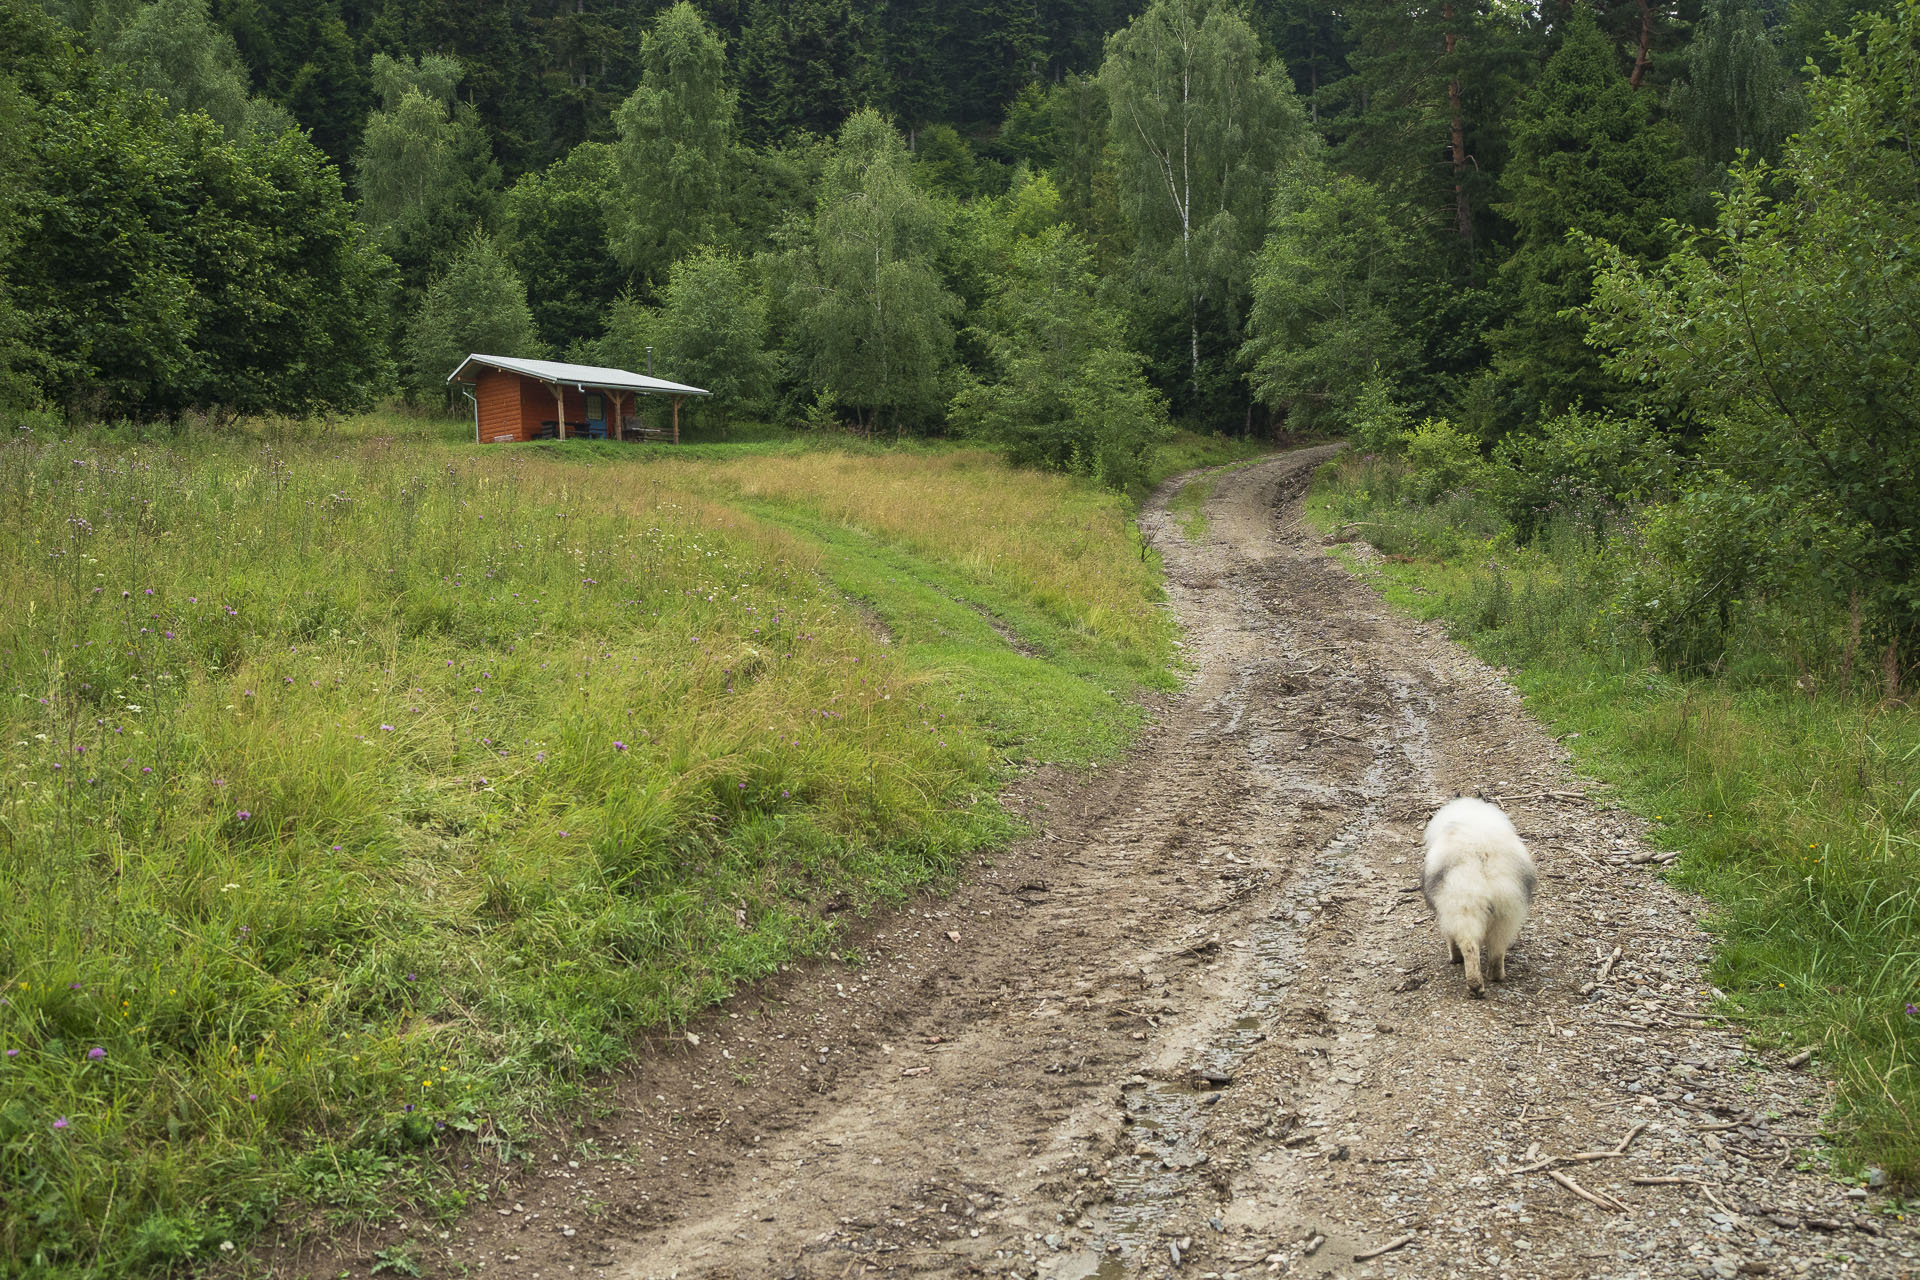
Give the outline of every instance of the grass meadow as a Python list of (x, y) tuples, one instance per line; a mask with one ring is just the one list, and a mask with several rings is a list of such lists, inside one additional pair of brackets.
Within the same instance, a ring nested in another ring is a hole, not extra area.
[[(444, 427), (380, 418), (327, 431), (283, 422), (236, 434), (55, 438), (16, 428), (0, 446), (0, 688), (5, 749), (0, 801), (0, 1249), (10, 1274), (127, 1276), (217, 1254), (293, 1204), (342, 1221), (380, 1216), (405, 1200), (448, 1215), (470, 1194), (439, 1156), (477, 1147), (507, 1159), (533, 1113), (577, 1099), (584, 1081), (626, 1059), (637, 1030), (674, 1023), (793, 958), (830, 949), (836, 930), (822, 903), (840, 894), (862, 909), (940, 885), (1012, 832), (994, 797), (1015, 761), (1094, 765), (1124, 747), (1141, 716), (1135, 694), (1172, 683), (1173, 627), (1128, 500), (1058, 476), (1014, 471), (978, 451), (745, 440), (667, 449), (599, 445), (479, 449)], [(1189, 442), (1167, 456), (1169, 471), (1230, 447)]]
[[(1695, 675), (1667, 672), (1611, 605), (1614, 565), (1589, 532), (1556, 526), (1524, 548), (1469, 495), (1451, 495), (1430, 506), (1408, 501), (1404, 463), (1347, 454), (1324, 467), (1310, 502), (1321, 527), (1350, 526), (1391, 558), (1366, 570), (1396, 604), (1425, 617), (1444, 619), (1452, 634), (1509, 671), (1534, 713), (1566, 735), (1580, 766), (1650, 824), (1652, 841), (1683, 853), (1668, 876), (1707, 900), (1709, 926), (1719, 938), (1712, 980), (1724, 994), (1721, 1008), (1763, 1045), (1784, 1050), (1814, 1047), (1840, 1090), (1832, 1131), (1847, 1170), (1877, 1167), (1907, 1187), (1920, 1182), (1920, 714), (1869, 689), (1874, 681), (1812, 676), (1818, 664), (1736, 636), (1719, 670)], [(1847, 650), (1844, 634), (1826, 637), (1831, 656)]]

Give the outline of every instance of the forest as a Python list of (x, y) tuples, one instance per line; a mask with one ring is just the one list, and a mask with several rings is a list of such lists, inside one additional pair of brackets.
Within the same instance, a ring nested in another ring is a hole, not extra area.
[(1019, 462), (1076, 470), (1123, 488), (1170, 422), (1223, 433), (1344, 431), (1374, 453), (1410, 453), (1443, 490), (1485, 462), (1519, 539), (1568, 512), (1600, 522), (1637, 511), (1649, 573), (1625, 606), (1671, 660), (1699, 660), (1756, 599), (1787, 594), (1847, 623), (1898, 686), (1920, 631), (1914, 414), (1915, 160), (1902, 144), (1915, 116), (1915, 7), (1834, 0), (1566, 0), (1546, 6), (1256, 0), (709, 3), (452, 6), (263, 0), (5, 0), (0, 16), (0, 398), (68, 422), (347, 411), (393, 395), (448, 410), (445, 373), (471, 349), (661, 370), (714, 391), (709, 418), (990, 440)]

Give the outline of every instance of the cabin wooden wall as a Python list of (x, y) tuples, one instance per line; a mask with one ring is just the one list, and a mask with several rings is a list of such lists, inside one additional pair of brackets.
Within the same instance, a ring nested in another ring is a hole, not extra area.
[(521, 385), (525, 380), (515, 375), (500, 371), (488, 371), (480, 374), (474, 391), (478, 406), (479, 440), (484, 443), (499, 442), (527, 439), (521, 402)]
[[(537, 440), (543, 423), (558, 420), (559, 406), (550, 385), (507, 371), (481, 372), (474, 391), (479, 407), (479, 440), (484, 443)], [(586, 395), (572, 387), (564, 389), (566, 421), (579, 422), (586, 420)], [(632, 424), (635, 397), (630, 393), (619, 393), (621, 422)], [(612, 392), (601, 392), (607, 401), (609, 432), (613, 428), (612, 403), (617, 395)]]

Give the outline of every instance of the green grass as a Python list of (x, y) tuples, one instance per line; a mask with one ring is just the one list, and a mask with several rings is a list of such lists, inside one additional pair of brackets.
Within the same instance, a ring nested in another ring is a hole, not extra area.
[(8, 748), (0, 817), (0, 1254), (33, 1276), (131, 1275), (201, 1258), (296, 1202), (349, 1222), (389, 1213), (403, 1200), (451, 1214), (467, 1194), (441, 1155), (469, 1142), (510, 1153), (531, 1113), (572, 1099), (589, 1074), (624, 1061), (637, 1028), (672, 1024), (791, 958), (833, 946), (825, 899), (846, 894), (861, 908), (936, 887), (1012, 829), (993, 798), (1012, 760), (1091, 764), (1120, 751), (1140, 719), (1132, 695), (1167, 683), (1173, 630), (1124, 498), (954, 448), (875, 449), (780, 439), (681, 447), (476, 448), (428, 423), (383, 416), (337, 425), (257, 424), (240, 434), (122, 432), (71, 443), (16, 435), (0, 447), (0, 680)]
[(1507, 666), (1535, 714), (1570, 740), (1578, 765), (1651, 823), (1654, 841), (1683, 854), (1670, 876), (1712, 904), (1708, 924), (1718, 938), (1712, 980), (1726, 994), (1724, 1007), (1762, 1044), (1786, 1050), (1815, 1044), (1839, 1088), (1833, 1127), (1846, 1168), (1877, 1165), (1908, 1188), (1920, 1181), (1920, 933), (1920, 718), (1908, 706), (1841, 692), (1809, 692), (1758, 659), (1729, 662), (1720, 675), (1663, 673), (1609, 606), (1609, 555), (1589, 538), (1561, 529), (1524, 548), (1470, 499), (1456, 496), (1433, 508), (1409, 504), (1390, 464), (1347, 458), (1325, 467), (1310, 501), (1310, 514), (1323, 529), (1350, 525), (1397, 559), (1366, 570), (1391, 601), (1420, 616), (1436, 618), (1488, 660)]
[(1142, 493), (1172, 476), (1196, 469), (1247, 463), (1271, 454), (1280, 447), (1269, 441), (1257, 438), (1221, 435), (1181, 430), (1157, 446), (1150, 460)]
[(1211, 479), (1196, 479), (1187, 483), (1176, 493), (1168, 504), (1168, 509), (1178, 520), (1183, 536), (1190, 541), (1197, 541), (1205, 536), (1209, 523), (1204, 508), (1213, 491), (1214, 483)]

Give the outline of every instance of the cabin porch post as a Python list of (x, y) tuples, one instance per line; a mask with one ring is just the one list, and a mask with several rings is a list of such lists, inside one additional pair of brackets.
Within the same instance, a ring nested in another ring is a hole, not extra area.
[(568, 438), (564, 407), (564, 390), (559, 384), (550, 384), (555, 394), (557, 406), (557, 438), (564, 441)]

